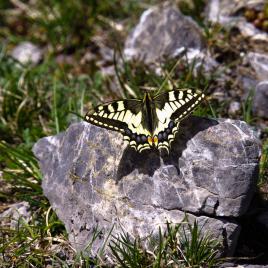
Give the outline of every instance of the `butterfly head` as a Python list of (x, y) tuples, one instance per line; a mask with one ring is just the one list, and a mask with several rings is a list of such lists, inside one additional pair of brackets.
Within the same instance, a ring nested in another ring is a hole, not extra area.
[(143, 99), (143, 103), (145, 103), (147, 101), (152, 101), (152, 98), (149, 92), (145, 92), (144, 95)]

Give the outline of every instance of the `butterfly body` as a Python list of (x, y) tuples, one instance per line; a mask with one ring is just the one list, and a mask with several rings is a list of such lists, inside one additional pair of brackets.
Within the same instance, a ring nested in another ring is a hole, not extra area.
[(157, 123), (157, 116), (155, 111), (156, 109), (155, 104), (152, 99), (149, 93), (145, 93), (143, 101), (142, 124), (144, 128), (148, 129), (151, 135), (153, 135), (154, 130), (156, 129)]
[(130, 146), (140, 152), (154, 147), (158, 149), (164, 148), (168, 150), (172, 141), (173, 141), (178, 130), (179, 122), (192, 112), (192, 111), (202, 100), (205, 96), (200, 92), (196, 92), (190, 89), (183, 90), (172, 90), (152, 97), (147, 91), (142, 100), (138, 99), (120, 100), (102, 105), (96, 106), (94, 113), (89, 113), (85, 116), (85, 120), (95, 125), (120, 132), (123, 134), (125, 140), (129, 142)]

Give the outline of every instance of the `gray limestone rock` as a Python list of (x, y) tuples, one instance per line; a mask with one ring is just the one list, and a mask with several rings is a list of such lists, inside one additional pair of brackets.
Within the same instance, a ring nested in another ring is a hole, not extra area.
[(228, 113), (234, 115), (238, 114), (241, 109), (241, 105), (240, 102), (236, 101), (232, 101), (229, 106)]
[(258, 53), (254, 52), (249, 52), (246, 57), (248, 61), (248, 63), (252, 66), (256, 73), (256, 75), (259, 81), (267, 80), (268, 76), (268, 56), (265, 54)]
[(248, 264), (245, 264), (236, 266), (234, 267), (238, 268), (268, 268), (268, 265), (260, 265)]
[(268, 80), (267, 80), (259, 83), (256, 87), (254, 95), (253, 106), (253, 111), (255, 115), (265, 118), (268, 118)]
[(243, 36), (250, 38), (257, 41), (263, 41), (268, 42), (268, 34), (258, 29), (251, 23), (247, 22), (244, 16), (243, 17), (243, 12), (245, 8), (253, 8), (257, 10), (262, 10), (264, 6), (265, 1), (261, 0), (209, 0), (207, 10), (207, 19), (215, 23), (219, 23), (228, 28), (232, 28), (233, 27), (238, 28)]
[(29, 222), (30, 218), (31, 218), (30, 207), (29, 203), (24, 201), (24, 202), (17, 203), (10, 205), (10, 207), (2, 213), (0, 215), (0, 225), (7, 227), (8, 225), (11, 229), (15, 229), (19, 228), (20, 222), (18, 221), (23, 220), (24, 224), (25, 222)]
[(209, 0), (208, 9), (207, 11), (208, 19), (214, 22), (218, 22), (224, 24), (236, 19), (241, 11), (245, 8), (253, 8), (257, 10), (262, 10), (264, 6), (264, 1), (262, 0), (249, 0), (251, 1), (245, 0)]
[(127, 59), (135, 59), (149, 64), (161, 61), (165, 59), (174, 57), (180, 54), (183, 48), (196, 49), (199, 51), (204, 47), (204, 43), (201, 31), (197, 24), (189, 17), (184, 16), (175, 6), (166, 3), (159, 6), (152, 7), (143, 13), (138, 24), (126, 40), (124, 52)]
[[(246, 123), (240, 121), (224, 120), (215, 120), (195, 117), (191, 117), (181, 123), (181, 130), (174, 141), (170, 154), (160, 153), (156, 150), (145, 151), (140, 154), (129, 147), (124, 146), (121, 134), (96, 127), (84, 122), (71, 125), (66, 132), (55, 136), (43, 138), (36, 143), (33, 150), (39, 161), (43, 175), (43, 190), (60, 219), (64, 222), (71, 242), (76, 249), (83, 250), (92, 237), (92, 233), (98, 227), (108, 232), (114, 225), (114, 232), (126, 231), (135, 236), (145, 237), (151, 233), (158, 231), (158, 226), (165, 226), (166, 220), (178, 224), (185, 216), (184, 211), (189, 212), (189, 221), (197, 220), (200, 225), (204, 225), (204, 230), (210, 232), (222, 242), (225, 253), (231, 255), (235, 247), (240, 228), (233, 218), (245, 214), (255, 189), (258, 173), (258, 160), (260, 153), (260, 144), (254, 133)], [(102, 243), (104, 236), (96, 244)]]
[(219, 267), (222, 268), (268, 268), (268, 265), (259, 265), (245, 264), (241, 265), (232, 263), (224, 263)]
[[(238, 79), (238, 83), (242, 86), (243, 90), (242, 100), (245, 101), (252, 92), (250, 91), (254, 91), (255, 88), (258, 83), (258, 81), (252, 77), (245, 75), (240, 75)], [(240, 104), (241, 106), (241, 103)]]

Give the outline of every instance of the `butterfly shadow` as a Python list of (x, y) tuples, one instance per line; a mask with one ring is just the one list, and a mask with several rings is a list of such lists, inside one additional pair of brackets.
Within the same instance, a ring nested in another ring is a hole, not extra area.
[(124, 150), (124, 151), (118, 167), (117, 174), (117, 181), (119, 181), (125, 176), (129, 174), (136, 169), (140, 172), (138, 173), (146, 174), (150, 176), (153, 176), (154, 172), (160, 167), (160, 154), (158, 150), (157, 149), (145, 150), (140, 153), (139, 153), (134, 149), (129, 146)]
[(180, 173), (179, 168), (179, 159), (186, 148), (187, 146), (187, 142), (200, 132), (201, 132), (209, 128), (218, 124), (218, 123), (219, 122), (214, 119), (207, 118), (194, 116), (191, 116), (181, 122), (180, 125), (179, 130), (173, 142), (169, 153), (165, 152), (164, 152), (161, 156), (165, 165), (173, 165), (177, 168), (178, 174)]
[(136, 169), (141, 173), (153, 176), (154, 172), (161, 166), (161, 157), (164, 165), (174, 165), (180, 174), (178, 163), (183, 151), (184, 151), (187, 146), (187, 142), (195, 136), (199, 132), (218, 124), (216, 120), (194, 116), (190, 116), (185, 120), (183, 120), (180, 124), (179, 132), (177, 134), (174, 141), (172, 142), (170, 151), (162, 150), (160, 153), (157, 149), (145, 150), (139, 153), (129, 146), (124, 151), (118, 167), (117, 174), (117, 182), (132, 172)]

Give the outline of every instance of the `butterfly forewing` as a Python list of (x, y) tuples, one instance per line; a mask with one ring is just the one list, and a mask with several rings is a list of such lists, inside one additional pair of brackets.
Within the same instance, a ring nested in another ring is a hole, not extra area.
[(128, 100), (121, 100), (97, 106), (94, 110), (94, 112), (86, 114), (85, 120), (92, 124), (96, 125), (100, 127), (109, 129), (121, 132), (124, 136), (124, 140), (128, 141), (132, 147), (139, 151), (144, 148), (148, 146), (146, 145), (147, 139), (144, 134), (148, 132), (147, 130), (142, 127), (142, 100), (130, 99)]

